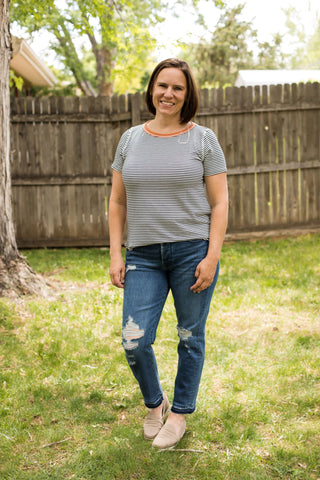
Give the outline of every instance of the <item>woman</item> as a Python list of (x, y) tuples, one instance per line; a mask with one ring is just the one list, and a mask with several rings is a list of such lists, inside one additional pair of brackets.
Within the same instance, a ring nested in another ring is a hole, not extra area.
[[(113, 165), (113, 183), (109, 206), (110, 250), (110, 277), (113, 285), (124, 289), (123, 314), (123, 345), (129, 365), (138, 382), (148, 411), (144, 423), (144, 437), (153, 440), (153, 447), (172, 448), (184, 435), (186, 424), (185, 416), (195, 410), (205, 351), (205, 324), (219, 271), (219, 259), (227, 224), (228, 200), (225, 159), (214, 133), (209, 129), (193, 123), (192, 119), (198, 111), (199, 101), (196, 85), (188, 63), (178, 59), (167, 59), (157, 65), (150, 78), (146, 98), (147, 105), (154, 118), (145, 124), (131, 128), (121, 136)], [(179, 358), (172, 407), (161, 387), (153, 347), (158, 324), (169, 290), (173, 295), (177, 318), (177, 329), (179, 338), (178, 353)], [(126, 217), (128, 222), (128, 237), (125, 265), (120, 250)]]

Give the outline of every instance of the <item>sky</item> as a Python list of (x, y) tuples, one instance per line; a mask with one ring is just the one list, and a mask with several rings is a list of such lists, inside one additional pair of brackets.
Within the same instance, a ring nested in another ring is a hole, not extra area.
[[(235, 6), (240, 3), (245, 5), (243, 12), (243, 18), (247, 21), (252, 21), (254, 27), (258, 32), (258, 37), (260, 41), (270, 41), (273, 33), (284, 33), (285, 29), (285, 15), (283, 10), (289, 7), (293, 7), (298, 11), (301, 24), (305, 27), (306, 32), (313, 30), (316, 19), (320, 17), (320, 4), (319, 0), (227, 0), (229, 6)], [(159, 24), (153, 31), (156, 38), (158, 46), (155, 53), (155, 57), (159, 61), (172, 56), (176, 56), (180, 53), (179, 41), (189, 42), (193, 42), (203, 35), (204, 31), (196, 22), (196, 15), (186, 11), (185, 7), (177, 7), (175, 0), (168, 0), (169, 4), (176, 7), (176, 15), (170, 10), (165, 21)], [(219, 16), (219, 11), (214, 5), (214, 0), (199, 0), (199, 10), (205, 17), (208, 27), (213, 31), (218, 20)], [(54, 56), (48, 53), (48, 40), (45, 33), (35, 37), (35, 40), (30, 44), (37, 55), (46, 60), (49, 65), (55, 63)], [(13, 34), (19, 36), (19, 32), (15, 30), (12, 25), (11, 30)]]

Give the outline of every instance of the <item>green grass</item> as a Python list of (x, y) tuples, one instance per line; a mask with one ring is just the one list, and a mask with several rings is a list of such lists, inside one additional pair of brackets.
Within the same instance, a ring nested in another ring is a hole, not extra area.
[[(49, 300), (33, 297), (0, 300), (0, 478), (6, 480), (103, 480), (180, 480), (184, 479), (223, 480), (320, 479), (320, 235), (311, 235), (296, 238), (228, 244), (223, 249), (221, 273), (208, 318), (206, 359), (196, 412), (188, 418), (186, 435), (174, 451), (156, 452), (141, 434), (145, 411), (139, 390), (127, 366), (121, 344), (121, 312), (122, 292), (110, 285), (108, 277), (109, 251), (100, 249), (31, 250), (23, 252), (33, 269), (44, 274), (52, 286), (55, 298)], [(170, 297), (164, 310), (155, 347), (164, 389), (172, 400), (176, 362), (176, 323), (172, 301)]]

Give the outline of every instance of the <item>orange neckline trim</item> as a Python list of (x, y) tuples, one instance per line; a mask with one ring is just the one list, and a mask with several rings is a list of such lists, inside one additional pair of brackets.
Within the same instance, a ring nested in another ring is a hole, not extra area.
[(196, 124), (194, 122), (190, 122), (185, 128), (176, 132), (170, 133), (171, 134), (166, 134), (156, 133), (149, 129), (148, 125), (146, 122), (143, 126), (143, 130), (144, 128), (145, 132), (153, 136), (160, 137), (171, 137), (181, 135), (187, 132), (193, 128), (194, 128)]

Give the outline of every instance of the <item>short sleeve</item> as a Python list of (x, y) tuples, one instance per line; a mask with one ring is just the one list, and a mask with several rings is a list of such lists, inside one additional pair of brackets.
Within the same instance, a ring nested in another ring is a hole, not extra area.
[(121, 137), (117, 147), (113, 163), (112, 164), (112, 168), (117, 171), (121, 173), (125, 159), (127, 146), (131, 136), (131, 129), (130, 129), (123, 133)]
[(203, 133), (202, 140), (202, 155), (204, 167), (204, 175), (209, 176), (219, 174), (227, 171), (225, 157), (221, 147), (218, 141), (216, 136), (212, 130), (207, 128)]

